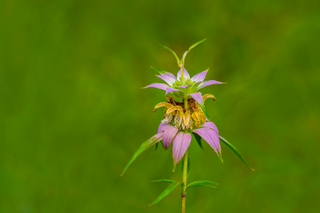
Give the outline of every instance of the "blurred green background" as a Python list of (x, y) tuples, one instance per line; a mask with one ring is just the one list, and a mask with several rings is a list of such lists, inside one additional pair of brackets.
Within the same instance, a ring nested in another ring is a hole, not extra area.
[(206, 144), (204, 152), (193, 141), (190, 148), (191, 162), (189, 181), (205, 179), (221, 183), (217, 189), (201, 188), (190, 189), (187, 198), (187, 212), (213, 212), (218, 213), (241, 212), (267, 213), (274, 212), (318, 212), (320, 207), (320, 162), (319, 158), (320, 122), (320, 58), (320, 5), (319, 1), (250, 0), (150, 1), (98, 1), (66, 0), (46, 1), (2, 0), (0, 5), (0, 212), (42, 213), (73, 212), (81, 213), (118, 212), (180, 212), (180, 193), (178, 189), (157, 205), (146, 208), (168, 185), (161, 183), (150, 183), (151, 180), (166, 178), (181, 180), (181, 169), (172, 174), (171, 149), (154, 151), (154, 147), (141, 155), (121, 179), (119, 175), (133, 153), (143, 141), (155, 134), (162, 116), (162, 112), (152, 113), (154, 105), (165, 99), (162, 91), (152, 88), (144, 90), (140, 88), (154, 82), (161, 82), (149, 65), (176, 73), (178, 69), (175, 59), (169, 52), (154, 43), (158, 42), (172, 48), (181, 56), (190, 45), (204, 38), (209, 38), (188, 55), (185, 67), (193, 75), (210, 67), (207, 78), (229, 83), (224, 85), (215, 85), (205, 88), (202, 92), (215, 94), (217, 102), (207, 101), (208, 112), (223, 136), (236, 146), (256, 172), (251, 172), (226, 146), (221, 145), (225, 163), (221, 164), (215, 153)]

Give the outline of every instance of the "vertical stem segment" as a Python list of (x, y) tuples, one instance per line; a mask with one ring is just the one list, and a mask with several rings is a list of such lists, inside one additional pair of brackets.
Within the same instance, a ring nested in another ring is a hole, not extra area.
[(186, 111), (188, 108), (188, 101), (186, 97), (184, 100), (184, 107)]
[[(186, 190), (187, 186), (188, 164), (188, 149), (185, 153), (184, 157), (183, 172), (182, 182), (181, 197), (181, 213), (185, 213), (186, 199)], [(185, 111), (186, 110), (188, 109), (188, 103), (187, 98), (184, 98)], [(183, 77), (183, 71), (181, 67), (182, 79)]]
[(181, 67), (181, 80), (184, 84), (183, 70), (183, 67), (181, 65), (180, 69)]
[(181, 203), (181, 213), (185, 213), (186, 197), (187, 178), (188, 162), (188, 150), (187, 150), (184, 156), (184, 162), (183, 171), (182, 184), (183, 182), (182, 186)]

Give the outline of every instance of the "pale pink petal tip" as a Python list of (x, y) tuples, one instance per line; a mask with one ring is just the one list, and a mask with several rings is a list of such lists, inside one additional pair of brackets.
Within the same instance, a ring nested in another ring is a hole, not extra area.
[(173, 125), (166, 123), (160, 123), (160, 124), (158, 128), (158, 133), (159, 133), (165, 130), (171, 126)]
[(198, 128), (200, 129), (196, 129), (192, 131), (196, 133), (200, 136), (213, 148), (218, 155), (219, 157), (221, 154), (221, 149), (219, 139), (219, 135), (213, 130), (209, 128)]
[(189, 133), (179, 132), (173, 140), (173, 147), (172, 152), (173, 150), (173, 155), (174, 163), (176, 164), (181, 160), (188, 148), (190, 144), (191, 140), (191, 134)]
[(178, 128), (177, 128), (173, 126), (166, 128), (165, 132), (164, 130), (163, 139), (163, 143), (166, 150), (170, 145), (173, 139), (176, 135), (178, 131)]
[(212, 122), (207, 122), (201, 125), (203, 126), (200, 127), (209, 128), (210, 128), (214, 130), (217, 134), (218, 136), (219, 134), (219, 132), (217, 126)]
[(166, 90), (166, 95), (171, 92), (176, 91), (180, 91), (180, 90), (169, 87), (167, 87)]
[(190, 84), (181, 86), (179, 87), (182, 88), (186, 89), (189, 85)]
[(204, 102), (201, 92), (196, 92), (198, 93), (193, 93), (189, 95), (194, 99), (195, 99), (196, 102), (202, 106), (204, 103)]
[(215, 84), (223, 84), (223, 82), (221, 82), (214, 80), (208, 80), (210, 81), (205, 81), (198, 86), (198, 89), (204, 88), (204, 87)]
[(191, 78), (191, 80), (197, 82), (195, 83), (202, 82), (204, 80), (208, 71), (206, 71), (208, 70), (204, 71), (195, 75)]
[(167, 73), (169, 72), (162, 74), (156, 76), (158, 77), (165, 81), (167, 83), (171, 86), (176, 80), (176, 77), (171, 73)]
[(147, 88), (152, 87), (160, 89), (165, 90), (169, 87), (167, 84), (161, 83), (155, 83), (151, 84), (143, 88)]

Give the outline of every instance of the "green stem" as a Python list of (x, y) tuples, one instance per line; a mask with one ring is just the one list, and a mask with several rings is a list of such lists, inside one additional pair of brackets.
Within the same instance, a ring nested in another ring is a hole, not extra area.
[(184, 82), (183, 71), (183, 67), (181, 65), (180, 69), (181, 67), (181, 80), (184, 85), (185, 80)]
[(184, 156), (184, 164), (183, 169), (182, 186), (181, 203), (181, 213), (185, 213), (186, 197), (187, 180), (187, 176), (188, 162), (188, 150), (187, 150)]
[[(188, 171), (188, 150), (187, 150), (184, 156), (183, 172), (182, 181), (181, 198), (181, 213), (185, 213), (186, 197), (187, 179)], [(184, 98), (184, 102), (185, 110), (189, 109), (188, 108), (188, 103), (187, 98)], [(181, 73), (183, 73), (182, 68), (181, 69)], [(183, 74), (182, 75), (183, 77)]]
[(184, 100), (184, 107), (186, 111), (188, 108), (188, 101), (186, 97)]

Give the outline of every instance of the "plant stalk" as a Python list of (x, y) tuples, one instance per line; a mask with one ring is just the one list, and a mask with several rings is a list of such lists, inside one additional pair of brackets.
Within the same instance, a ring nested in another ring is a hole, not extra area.
[(186, 97), (184, 100), (184, 107), (186, 111), (188, 108), (188, 101)]
[(184, 83), (185, 81), (183, 75), (183, 67), (181, 65), (180, 69), (181, 67), (181, 80), (184, 85)]
[[(184, 157), (183, 172), (182, 181), (181, 198), (181, 213), (185, 213), (186, 199), (186, 191), (187, 185), (188, 167), (188, 149), (185, 153)], [(189, 109), (188, 108), (188, 102), (187, 98), (184, 98), (184, 102), (185, 110)], [(181, 67), (181, 72), (183, 77), (183, 71)]]
[(188, 161), (188, 150), (187, 150), (184, 156), (184, 164), (183, 169), (182, 186), (181, 203), (181, 213), (185, 213), (186, 197), (187, 180)]

